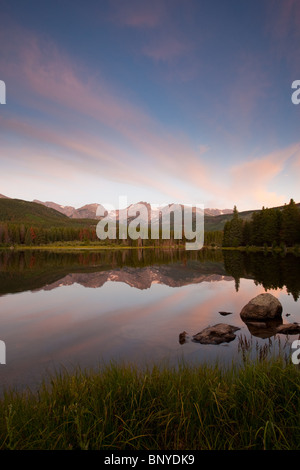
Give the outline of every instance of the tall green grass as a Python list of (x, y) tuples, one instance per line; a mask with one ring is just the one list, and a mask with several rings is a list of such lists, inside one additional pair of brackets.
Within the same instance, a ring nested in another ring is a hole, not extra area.
[(165, 450), (300, 449), (299, 411), (300, 383), (299, 368), (281, 354), (269, 358), (265, 353), (250, 361), (244, 348), (244, 357), (242, 364), (225, 367), (206, 365), (196, 366), (181, 364), (173, 368), (153, 366), (142, 369), (132, 365), (109, 364), (93, 371), (85, 371), (78, 369), (72, 373), (65, 371), (58, 373), (42, 385), (37, 392), (20, 392), (6, 391), (0, 402), (0, 449), (50, 449)]

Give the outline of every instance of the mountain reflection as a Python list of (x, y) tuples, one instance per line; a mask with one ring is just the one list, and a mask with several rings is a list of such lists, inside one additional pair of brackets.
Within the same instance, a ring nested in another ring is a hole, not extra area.
[(32, 252), (28, 251), (0, 253), (0, 294), (42, 289), (49, 290), (64, 285), (80, 284), (86, 287), (94, 288), (103, 286), (107, 281), (122, 282), (138, 289), (149, 289), (153, 283), (160, 283), (172, 287), (177, 287), (205, 281), (216, 281), (224, 279), (233, 280), (227, 276), (225, 271), (221, 252), (187, 252), (180, 250), (142, 250), (127, 250), (78, 253)]
[(198, 251), (148, 249), (132, 250), (120, 250), (92, 252), (72, 252), (68, 253), (41, 251), (5, 251), (0, 253), (0, 295), (4, 294), (43, 289), (50, 290), (63, 285), (79, 284), (85, 287), (95, 288), (103, 286), (107, 282), (111, 281), (124, 283), (138, 289), (149, 289), (153, 283), (158, 283), (173, 287), (178, 287), (205, 282), (215, 282), (223, 280), (235, 280), (235, 290), (239, 290), (240, 278), (252, 279), (256, 285), (262, 285), (266, 290), (286, 287), (296, 301), (300, 293), (300, 267), (299, 258), (290, 254), (284, 256), (259, 253), (249, 253), (234, 251), (208, 250), (203, 249)]

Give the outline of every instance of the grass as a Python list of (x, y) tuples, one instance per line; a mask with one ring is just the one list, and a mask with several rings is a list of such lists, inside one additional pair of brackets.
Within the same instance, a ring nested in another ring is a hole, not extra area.
[(248, 344), (241, 342), (244, 355), (242, 365), (225, 367), (204, 365), (196, 366), (181, 364), (174, 368), (153, 366), (142, 369), (130, 364), (110, 364), (95, 370), (85, 371), (78, 369), (71, 373), (66, 371), (59, 372), (43, 383), (36, 392), (22, 392), (6, 391), (0, 402), (0, 449), (64, 449), (147, 450), (249, 450), (272, 449), (298, 450), (300, 445), (299, 409), (300, 401), (299, 394), (300, 380), (299, 369), (281, 354), (271, 357), (265, 352), (258, 355), (256, 360), (250, 361), (247, 353)]

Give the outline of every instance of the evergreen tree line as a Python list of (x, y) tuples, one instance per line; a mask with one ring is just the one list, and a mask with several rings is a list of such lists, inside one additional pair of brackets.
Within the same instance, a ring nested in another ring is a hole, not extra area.
[[(0, 223), (0, 245), (24, 245), (26, 246), (41, 245), (58, 242), (93, 242), (100, 241), (97, 236), (95, 227), (84, 228), (72, 227), (57, 227), (45, 228), (40, 226), (34, 227), (23, 224), (9, 223)], [(186, 241), (184, 238), (180, 239), (174, 239), (174, 232), (170, 231), (170, 239), (163, 240), (160, 232), (160, 239), (156, 240), (151, 240), (150, 230), (149, 229), (148, 239), (144, 239), (140, 238), (136, 240), (128, 238), (124, 240), (119, 240), (117, 229), (117, 240), (112, 239), (108, 239), (100, 243), (107, 245), (116, 243), (130, 247), (134, 246), (138, 247), (149, 246), (178, 246), (183, 245)], [(206, 246), (222, 246), (223, 231), (215, 231), (213, 232), (205, 232), (205, 237), (204, 242)]]
[(88, 240), (93, 241), (97, 239), (95, 229), (89, 228), (59, 227), (54, 227), (48, 228), (27, 226), (23, 224), (0, 223), (0, 245), (20, 244), (29, 246), (34, 245), (40, 245), (57, 242), (58, 241), (84, 241)]
[(253, 246), (269, 246), (267, 247), (286, 246), (290, 247), (300, 244), (300, 210), (292, 198), (289, 203), (285, 205), (282, 209), (276, 208), (263, 208), (260, 212), (253, 212), (251, 220), (242, 220), (239, 216), (236, 206), (234, 208), (233, 218), (225, 224), (223, 234), (223, 247)]

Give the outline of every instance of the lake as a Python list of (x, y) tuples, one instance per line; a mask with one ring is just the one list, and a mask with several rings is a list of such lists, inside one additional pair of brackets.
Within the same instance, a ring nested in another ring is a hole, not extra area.
[[(176, 365), (178, 360), (193, 363), (220, 361), (226, 363), (240, 360), (239, 344), (241, 338), (246, 338), (258, 346), (280, 341), (290, 343), (299, 336), (274, 335), (271, 330), (251, 329), (240, 319), (240, 311), (247, 302), (260, 293), (269, 292), (276, 296), (283, 305), (283, 323), (299, 322), (300, 258), (290, 254), (285, 255), (213, 250), (201, 250), (197, 252), (141, 249), (92, 252), (57, 253), (45, 251), (0, 251), (0, 339), (6, 343), (6, 365), (0, 365), (1, 389), (11, 386), (20, 389), (29, 386), (34, 389), (45, 375), (61, 368), (72, 369), (77, 366), (90, 368), (111, 361), (133, 362), (142, 365), (156, 363)], [(226, 323), (240, 327), (233, 342), (216, 345), (204, 345), (190, 341), (180, 345), (179, 334), (184, 331), (194, 335), (206, 327), (217, 323)], [(218, 312), (229, 312), (226, 317)]]

